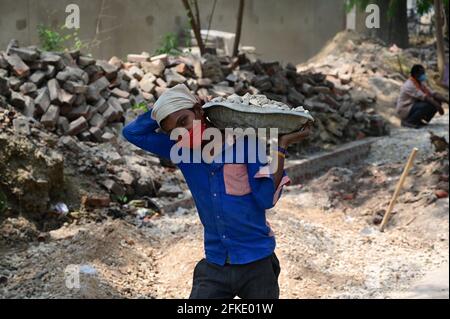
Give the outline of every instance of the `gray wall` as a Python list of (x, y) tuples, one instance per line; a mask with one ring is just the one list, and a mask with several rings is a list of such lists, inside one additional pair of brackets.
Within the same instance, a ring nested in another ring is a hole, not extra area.
[[(345, 28), (344, 0), (247, 0), (243, 26), (242, 45), (254, 45), (263, 60), (277, 59), (286, 62), (298, 63), (306, 60), (319, 51), (322, 46), (338, 32)], [(129, 53), (139, 53), (143, 51), (154, 52), (159, 45), (162, 35), (171, 32), (177, 32), (189, 26), (180, 0), (104, 0), (106, 5), (105, 16), (101, 19), (100, 28), (103, 32), (99, 35), (100, 45), (91, 50), (94, 56), (108, 58), (114, 55), (124, 57)], [(67, 4), (74, 3), (79, 4), (81, 11), (81, 22), (80, 37), (84, 40), (94, 39), (102, 0), (0, 0), (0, 48), (4, 49), (11, 38), (17, 38), (22, 45), (38, 44), (37, 25), (44, 24), (56, 27), (63, 25), (66, 17), (65, 8)], [(212, 25), (212, 29), (234, 32), (238, 0), (218, 0)], [(212, 8), (213, 0), (199, 0), (203, 28), (206, 28), (207, 20)]]

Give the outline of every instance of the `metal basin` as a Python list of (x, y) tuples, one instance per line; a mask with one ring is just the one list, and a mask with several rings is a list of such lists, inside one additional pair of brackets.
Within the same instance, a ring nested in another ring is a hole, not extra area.
[(232, 128), (241, 128), (243, 129), (252, 128), (256, 129), (261, 128), (271, 129), (269, 128), (278, 128), (279, 134), (288, 134), (300, 130), (308, 122), (313, 122), (314, 118), (306, 111), (285, 110), (275, 107), (264, 107), (226, 102), (208, 102), (203, 107), (209, 120), (219, 129)]

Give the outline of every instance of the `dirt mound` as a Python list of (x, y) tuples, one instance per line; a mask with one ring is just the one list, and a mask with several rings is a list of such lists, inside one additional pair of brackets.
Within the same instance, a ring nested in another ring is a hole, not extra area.
[[(151, 298), (154, 294), (153, 281), (155, 276), (153, 262), (153, 251), (148, 238), (144, 238), (135, 227), (118, 220), (97, 224), (92, 223), (81, 226), (63, 227), (50, 233), (50, 242), (28, 247), (26, 253), (11, 251), (3, 255), (0, 264), (0, 276), (7, 278), (8, 296), (14, 298), (119, 298), (134, 297)], [(0, 285), (0, 296), (6, 292)], [(134, 285), (127, 285), (131, 281)]]
[(51, 201), (54, 201), (61, 196), (61, 190), (64, 183), (64, 161), (62, 155), (50, 148), (39, 148), (32, 144), (30, 140), (20, 135), (8, 135), (0, 132), (0, 170), (2, 173), (0, 176), (0, 191), (4, 193), (10, 205), (18, 212), (28, 215), (38, 214), (47, 212)]
[(8, 218), (0, 224), (0, 246), (7, 245), (13, 245), (17, 247), (21, 244), (27, 244), (30, 242), (36, 241), (38, 239), (40, 232), (36, 228), (36, 226), (27, 219), (21, 217), (17, 218)]

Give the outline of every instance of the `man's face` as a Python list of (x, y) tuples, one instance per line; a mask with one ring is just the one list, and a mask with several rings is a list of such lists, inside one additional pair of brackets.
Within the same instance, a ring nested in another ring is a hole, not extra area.
[(424, 68), (420, 68), (418, 71), (418, 72), (415, 78), (417, 79), (415, 80), (422, 81), (425, 76), (426, 78), (426, 72)]
[(172, 113), (161, 122), (161, 126), (162, 130), (168, 134), (174, 129), (179, 128), (184, 128), (188, 130), (192, 129), (193, 125), (193, 121), (200, 119), (193, 109), (188, 110), (186, 109)]

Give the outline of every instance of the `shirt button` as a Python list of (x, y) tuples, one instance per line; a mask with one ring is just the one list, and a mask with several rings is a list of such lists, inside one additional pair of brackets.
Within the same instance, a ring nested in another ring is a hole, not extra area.
[(215, 193), (212, 195), (215, 197), (217, 197), (217, 194)]
[(221, 236), (225, 239), (226, 239), (226, 236), (225, 235)]
[(217, 219), (220, 219), (220, 216), (218, 214)]
[(213, 172), (211, 172), (211, 175), (214, 176), (216, 174)]

